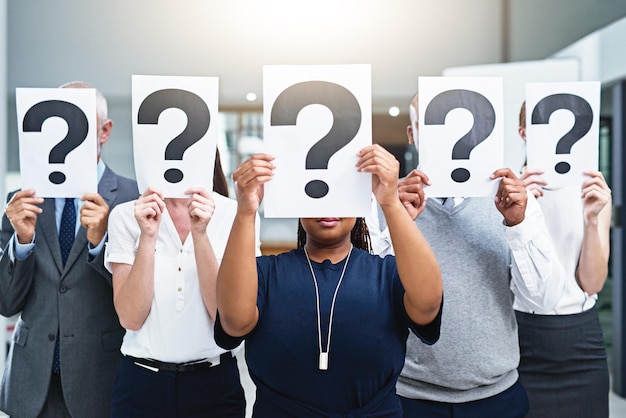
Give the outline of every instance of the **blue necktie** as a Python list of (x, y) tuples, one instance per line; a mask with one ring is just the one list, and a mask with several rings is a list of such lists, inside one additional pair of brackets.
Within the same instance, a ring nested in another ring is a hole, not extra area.
[[(62, 257), (63, 265), (65, 265), (73, 244), (75, 236), (76, 214), (74, 203), (74, 198), (66, 198), (62, 214), (59, 232), (59, 241)], [(55, 342), (55, 346), (53, 368), (54, 373), (60, 373), (60, 354), (59, 339), (60, 335), (58, 332)]]
[(76, 212), (74, 204), (74, 198), (66, 198), (64, 208), (62, 214), (59, 233), (59, 240), (63, 263), (65, 265), (73, 244), (75, 236), (76, 216)]

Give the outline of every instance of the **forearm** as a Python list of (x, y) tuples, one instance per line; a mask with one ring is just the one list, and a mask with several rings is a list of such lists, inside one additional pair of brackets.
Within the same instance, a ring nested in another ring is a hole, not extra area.
[(609, 234), (610, 228), (611, 208), (607, 205), (601, 212), (597, 218), (585, 222), (583, 238), (577, 271), (577, 279), (581, 288), (588, 294), (592, 295), (600, 292), (606, 280), (608, 273), (608, 262), (610, 250), (610, 243)]
[(429, 324), (436, 316), (441, 305), (443, 288), (440, 269), (435, 256), (428, 243), (399, 201), (395, 204), (382, 207), (389, 231), (395, 254), (398, 272), (405, 290), (405, 306), (407, 313), (413, 322), (419, 325)]
[(194, 251), (200, 291), (206, 309), (211, 319), (215, 321), (215, 316), (217, 307), (216, 300), (216, 283), (219, 266), (210, 241), (206, 232), (197, 233), (192, 231), (192, 237), (194, 245)]
[(529, 203), (524, 221), (514, 227), (505, 227), (505, 236), (511, 250), (512, 262), (512, 289), (518, 301), (529, 310), (540, 314), (549, 312), (555, 308), (563, 294), (567, 277), (564, 269), (557, 257), (552, 241), (547, 231), (543, 215), (536, 202), (529, 197)]
[(229, 238), (217, 277), (217, 305), (220, 315), (220, 319), (223, 329), (230, 335), (235, 337), (245, 335), (253, 329), (258, 319), (257, 301), (258, 281), (256, 262), (255, 214), (244, 214), (238, 213), (234, 220)]
[(132, 265), (126, 270), (117, 268), (113, 270), (114, 304), (122, 326), (127, 329), (134, 330), (140, 329), (147, 317), (151, 308), (154, 292), (154, 275), (155, 253), (155, 244), (154, 240), (146, 240), (143, 236), (140, 240), (135, 259)]

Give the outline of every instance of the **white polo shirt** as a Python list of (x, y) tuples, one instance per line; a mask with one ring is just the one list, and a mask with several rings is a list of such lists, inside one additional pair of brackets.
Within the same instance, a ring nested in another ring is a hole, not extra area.
[[(194, 253), (193, 241), (190, 234), (183, 245), (166, 208), (163, 214), (156, 244), (154, 295), (149, 315), (139, 331), (126, 330), (121, 349), (122, 354), (140, 358), (150, 358), (165, 362), (180, 363), (216, 357), (225, 352), (214, 342), (213, 329), (214, 323), (210, 319), (202, 299), (200, 292)], [(110, 272), (112, 263), (133, 264), (139, 243), (140, 229), (134, 217), (134, 201), (117, 205), (110, 214), (108, 231), (109, 237), (105, 252), (105, 266)], [(235, 200), (213, 193), (216, 206), (213, 216), (207, 227), (207, 233), (219, 264), (221, 262), (238, 205)], [(260, 255), (259, 218), (257, 218), (256, 228), (257, 244), (257, 255)]]

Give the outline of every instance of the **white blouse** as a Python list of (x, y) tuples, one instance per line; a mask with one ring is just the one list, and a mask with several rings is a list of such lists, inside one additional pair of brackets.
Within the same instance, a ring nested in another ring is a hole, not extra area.
[[(200, 292), (194, 253), (193, 241), (190, 235), (182, 244), (172, 219), (166, 209), (163, 214), (156, 244), (154, 295), (149, 316), (138, 331), (127, 330), (121, 348), (123, 354), (141, 358), (149, 358), (172, 363), (180, 363), (216, 357), (226, 352), (215, 343), (213, 335), (213, 322), (208, 315)], [(109, 237), (105, 255), (105, 265), (110, 271), (112, 263), (133, 264), (139, 243), (140, 230), (134, 216), (134, 201), (118, 205), (111, 213), (109, 220)], [(218, 263), (221, 262), (238, 205), (235, 200), (213, 193), (216, 206), (213, 216), (207, 227), (207, 232)], [(259, 222), (257, 217), (256, 229), (257, 243), (257, 255), (260, 255)]]

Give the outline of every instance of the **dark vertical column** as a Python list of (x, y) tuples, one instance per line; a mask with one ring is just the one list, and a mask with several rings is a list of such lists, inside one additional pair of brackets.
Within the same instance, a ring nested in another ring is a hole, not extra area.
[(626, 397), (626, 287), (624, 281), (624, 269), (625, 249), (622, 243), (626, 242), (625, 236), (626, 232), (623, 225), (622, 203), (625, 195), (626, 187), (624, 180), (626, 176), (626, 149), (623, 145), (626, 132), (626, 80), (614, 86), (613, 95), (612, 176), (612, 185), (614, 212), (613, 210), (612, 249), (612, 339), (613, 343), (612, 366), (613, 391), (621, 397)]

